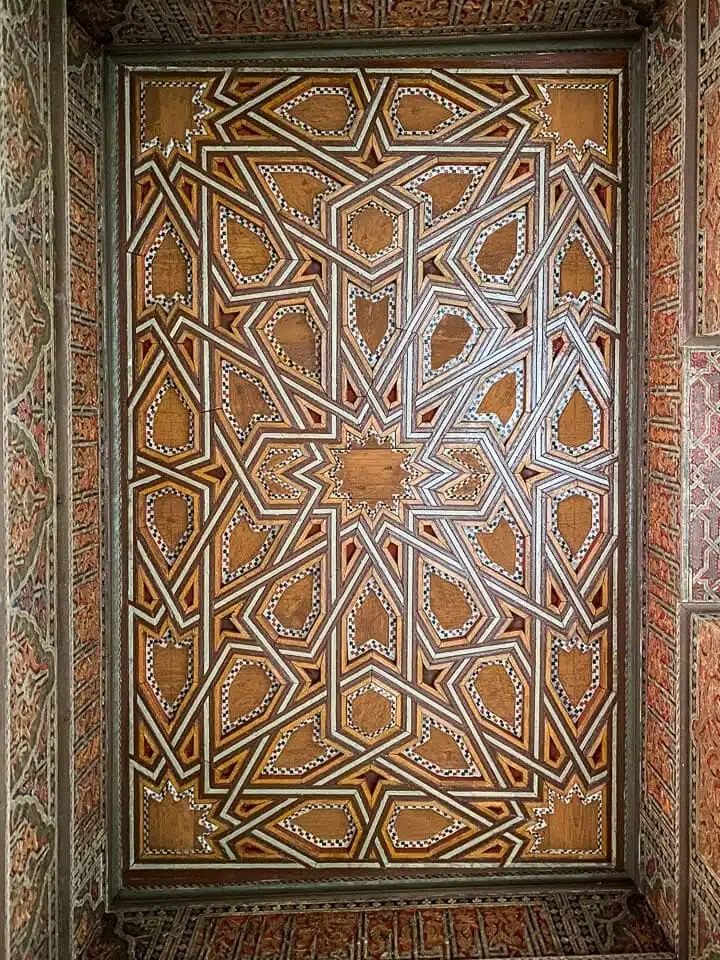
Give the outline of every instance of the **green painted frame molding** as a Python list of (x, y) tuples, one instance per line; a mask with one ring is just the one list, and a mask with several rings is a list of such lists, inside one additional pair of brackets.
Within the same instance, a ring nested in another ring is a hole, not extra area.
[(481, 61), (491, 67), (498, 59), (533, 54), (542, 70), (542, 54), (575, 53), (621, 50), (629, 52), (626, 100), (629, 104), (627, 141), (628, 197), (622, 220), (628, 256), (627, 323), (627, 470), (624, 478), (629, 524), (623, 561), (629, 571), (642, 569), (643, 477), (641, 473), (645, 432), (642, 392), (646, 337), (643, 311), (645, 276), (645, 133), (646, 55), (640, 30), (603, 35), (542, 36), (496, 35), (483, 39), (414, 37), (365, 39), (274, 42), (251, 41), (246, 44), (108, 48), (105, 66), (105, 191), (105, 326), (103, 363), (105, 372), (105, 461), (108, 466), (105, 505), (105, 579), (108, 757), (107, 763), (108, 861), (106, 909), (185, 902), (224, 902), (279, 905), (288, 901), (357, 902), (406, 894), (449, 895), (474, 889), (536, 893), (601, 885), (637, 885), (639, 877), (639, 843), (641, 643), (642, 578), (627, 578), (625, 708), (626, 723), (624, 840), (620, 859), (625, 869), (548, 870), (541, 878), (515, 874), (450, 878), (402, 879), (376, 882), (371, 893), (354, 882), (295, 883), (292, 888), (271, 884), (176, 886), (128, 889), (122, 883), (120, 784), (120, 694), (118, 673), (110, 667), (120, 659), (121, 611), (120, 581), (122, 534), (120, 511), (120, 404), (115, 384), (119, 383), (119, 150), (117, 117), (119, 87), (125, 67), (193, 67), (239, 61), (263, 64), (312, 61), (343, 62), (372, 59), (447, 58)]

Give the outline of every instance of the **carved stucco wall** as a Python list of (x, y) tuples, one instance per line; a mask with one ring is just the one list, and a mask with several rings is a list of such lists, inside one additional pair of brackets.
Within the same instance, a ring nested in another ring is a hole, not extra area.
[(687, 423), (688, 427), (686, 508), (689, 546), (684, 590), (688, 606), (684, 619), (688, 647), (689, 673), (688, 757), (689, 761), (688, 799), (690, 812), (688, 866), (690, 954), (694, 958), (716, 958), (720, 949), (720, 763), (718, 759), (720, 683), (720, 337), (720, 138), (718, 134), (720, 99), (720, 7), (715, 0), (701, 0), (699, 12), (699, 51), (697, 80), (698, 130), (697, 173), (697, 315), (686, 355), (687, 377)]
[(0, 678), (7, 693), (0, 753), (1, 808), (7, 845), (2, 854), (0, 957), (27, 960), (70, 956), (85, 940), (94, 925), (103, 887), (104, 842), (100, 577), (98, 326), (99, 210), (100, 97), (98, 49), (84, 49), (76, 31), (70, 36), (70, 73), (65, 49), (66, 27), (63, 11), (46, 0), (1, 0), (0, 9), (0, 296), (1, 354), (0, 439), (4, 469), (0, 481), (0, 542), (3, 553), (0, 608), (4, 638)]
[(11, 3), (7, 0), (0, 7), (0, 62), (2, 98), (0, 102), (0, 173), (2, 184), (0, 249), (2, 332), (2, 526), (5, 539), (2, 587), (6, 622), (3, 670), (7, 673), (8, 692), (4, 743), (7, 767), (3, 785), (9, 841), (6, 865), (5, 954), (12, 957), (53, 958), (56, 948), (56, 655), (54, 640), (55, 475), (52, 215), (49, 76), (49, 9), (45, 0)]
[[(720, 767), (715, 763), (717, 654), (720, 637), (720, 504), (717, 499), (720, 384), (717, 227), (720, 222), (717, 137), (720, 10), (714, 0), (702, 0), (698, 19), (693, 6), (672, 3), (648, 39), (648, 227), (649, 249), (648, 330), (648, 597), (644, 681), (644, 763), (641, 823), (643, 886), (670, 936), (680, 945), (685, 915), (690, 955), (701, 958), (720, 948)], [(0, 0), (0, 128), (10, 132), (0, 140), (1, 221), (0, 266), (2, 345), (2, 510), (4, 629), (8, 641), (2, 665), (10, 690), (3, 731), (8, 782), (1, 801), (10, 840), (4, 870), (5, 917), (3, 955), (40, 958), (57, 955), (57, 764), (56, 481), (56, 377), (49, 71), (50, 44), (49, 5), (43, 0)], [(72, 410), (59, 411), (63, 429), (71, 430), (69, 477), (74, 507), (65, 520), (73, 531), (72, 599), (66, 636), (74, 638), (74, 711), (68, 756), (74, 751), (72, 786), (65, 802), (74, 831), (75, 940), (79, 948), (92, 928), (102, 893), (104, 863), (101, 639), (99, 454), (100, 404), (97, 358), (100, 313), (98, 196), (91, 184), (101, 182), (99, 51), (78, 31), (70, 30), (68, 58), (68, 256), (73, 336), (69, 353)], [(255, 5), (247, 22), (227, 20), (229, 5), (211, 3), (215, 20), (159, 18), (146, 3), (144, 20), (119, 11), (109, 27), (117, 38), (189, 40), (216, 30), (228, 37), (258, 23)], [(696, 276), (683, 238), (693, 215), (683, 206), (692, 195), (693, 101), (697, 89), (699, 106), (697, 332), (683, 279)], [(567, 4), (496, 4), (496, 27), (575, 25), (569, 20), (543, 20), (546, 10), (569, 16)], [(260, 22), (270, 33), (331, 28), (332, 4), (316, 13), (287, 6)], [(382, 13), (364, 11), (357, 22), (337, 21), (341, 30), (389, 25), (401, 30), (426, 11), (398, 4)], [(683, 861), (678, 839), (681, 824), (681, 757), (690, 758), (690, 858)], [(470, 4), (455, 4), (452, 23), (434, 20), (426, 26), (456, 28), (477, 15)], [(690, 696), (684, 728), (680, 708), (684, 669)], [(632, 22), (636, 13), (616, 6), (612, 25)], [(599, 4), (596, 26), (611, 26), (610, 6)], [(687, 430), (686, 463), (689, 479), (683, 492), (682, 431)], [(680, 556), (684, 527), (691, 534), (687, 557)], [(691, 39), (695, 30), (700, 34), (699, 58), (695, 61)], [(689, 906), (681, 893), (684, 879), (691, 881)]]
[(101, 48), (71, 19), (67, 32), (68, 208), (67, 212), (68, 232), (70, 315), (70, 411), (71, 446), (70, 459), (72, 502), (72, 608), (70, 615), (72, 654), (72, 824), (73, 937), (76, 947), (81, 949), (99, 916), (105, 877), (105, 809), (104, 627), (102, 601), (102, 460), (101, 451), (102, 405), (100, 359), (102, 331), (102, 206), (103, 158), (102, 97), (103, 85)]
[(645, 553), (646, 603), (643, 643), (641, 830), (641, 882), (672, 943), (678, 944), (679, 722), (678, 670), (682, 553), (681, 445), (682, 441), (682, 350), (683, 210), (685, 122), (685, 6), (682, 0), (670, 6), (658, 28), (648, 36), (647, 165), (647, 386), (647, 499), (645, 507)]
[(642, 820), (643, 886), (681, 957), (716, 958), (720, 946), (720, 766), (717, 755), (720, 639), (720, 296), (720, 141), (717, 130), (720, 102), (720, 7), (715, 0), (670, 3), (660, 26), (648, 39), (649, 66), (648, 87), (649, 204), (648, 291), (649, 414), (648, 593), (644, 696), (645, 734)]
[(600, 31), (630, 28), (649, 19), (659, 0), (478, 0), (302, 0), (182, 0), (174, 3), (148, 2), (135, 0), (71, 0), (70, 6), (75, 16), (99, 39), (122, 45), (137, 43), (191, 43), (210, 40), (234, 41), (275, 37), (331, 35), (335, 37), (379, 31), (383, 34), (441, 33), (538, 32)]

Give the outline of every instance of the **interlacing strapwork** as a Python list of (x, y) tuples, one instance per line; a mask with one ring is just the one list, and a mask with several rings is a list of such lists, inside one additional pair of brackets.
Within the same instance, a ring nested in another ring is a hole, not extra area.
[(123, 766), (127, 786), (126, 861), (130, 883), (183, 872), (182, 882), (307, 878), (323, 870), (363, 879), (406, 870), (533, 869), (553, 863), (614, 865), (622, 793), (622, 640), (616, 621), (624, 597), (617, 567), (625, 525), (618, 487), (622, 316), (618, 294), (619, 222), (624, 192), (619, 110), (622, 74), (566, 70), (554, 74), (433, 66), (129, 72), (126, 186), (124, 413), (126, 569)]

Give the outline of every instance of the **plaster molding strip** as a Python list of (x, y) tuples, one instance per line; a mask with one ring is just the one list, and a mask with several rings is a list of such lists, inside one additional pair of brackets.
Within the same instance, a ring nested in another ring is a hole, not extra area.
[[(697, 335), (697, 232), (698, 140), (699, 30), (699, 0), (685, 0), (684, 18), (685, 98), (684, 138), (685, 148), (683, 179), (682, 321), (680, 335), (684, 344)], [(678, 960), (687, 960), (689, 953), (690, 879), (690, 716), (690, 695), (691, 617), (688, 604), (684, 602), (680, 605), (680, 614), (677, 663), (678, 667), (678, 739), (677, 743), (679, 804), (678, 877)], [(681, 483), (683, 536), (681, 562), (681, 597), (688, 600), (690, 590), (688, 533), (689, 529), (689, 450), (686, 441), (689, 423), (687, 376), (689, 351), (682, 350), (682, 393), (683, 409), (681, 425), (682, 446)]]
[(74, 786), (72, 740), (73, 725), (72, 594), (72, 464), (70, 274), (69, 233), (69, 194), (67, 90), (67, 24), (65, 4), (51, 3), (50, 8), (50, 76), (54, 78), (50, 90), (50, 123), (53, 208), (54, 305), (56, 472), (56, 559), (55, 632), (57, 683), (56, 841), (57, 845), (57, 960), (71, 960), (73, 953), (73, 892), (72, 873), (73, 851), (73, 800)]
[[(2, 917), (0, 924), (0, 958), (6, 958), (9, 947), (9, 894), (8, 873), (10, 861), (9, 852), (9, 799), (8, 748), (9, 735), (7, 709), (1, 709), (0, 714), (0, 829), (2, 833), (0, 844), (0, 910)], [(4, 461), (0, 473), (0, 543), (0, 637), (2, 641), (0, 660), (0, 690), (7, 691), (8, 661), (8, 574), (6, 528), (6, 465)], [(5, 301), (4, 287), (6, 239), (5, 217), (0, 219), (0, 346), (0, 383), (0, 449), (4, 458), (6, 447), (5, 414), (5, 342), (3, 305)], [(0, 112), (0, 198), (5, 199), (5, 150), (7, 139), (3, 116)], [(4, 37), (3, 21), (7, 14), (7, 0), (0, 0), (0, 89), (6, 90), (3, 43)]]

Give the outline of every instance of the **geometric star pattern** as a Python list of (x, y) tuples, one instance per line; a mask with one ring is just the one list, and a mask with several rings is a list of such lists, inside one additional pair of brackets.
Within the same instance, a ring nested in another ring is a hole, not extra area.
[(403, 65), (334, 68), (327, 73), (215, 67), (194, 73), (129, 70), (129, 126), (124, 132), (127, 223), (121, 274), (128, 277), (122, 322), (128, 374), (123, 390), (126, 534), (131, 548), (125, 572), (122, 774), (128, 797), (124, 830), (128, 883), (293, 880), (331, 875), (368, 879), (416, 871), (532, 871), (554, 864), (615, 866), (622, 783), (619, 604), (618, 554), (625, 522), (619, 493), (622, 311), (616, 280), (625, 172), (618, 152), (622, 72), (543, 71)]

